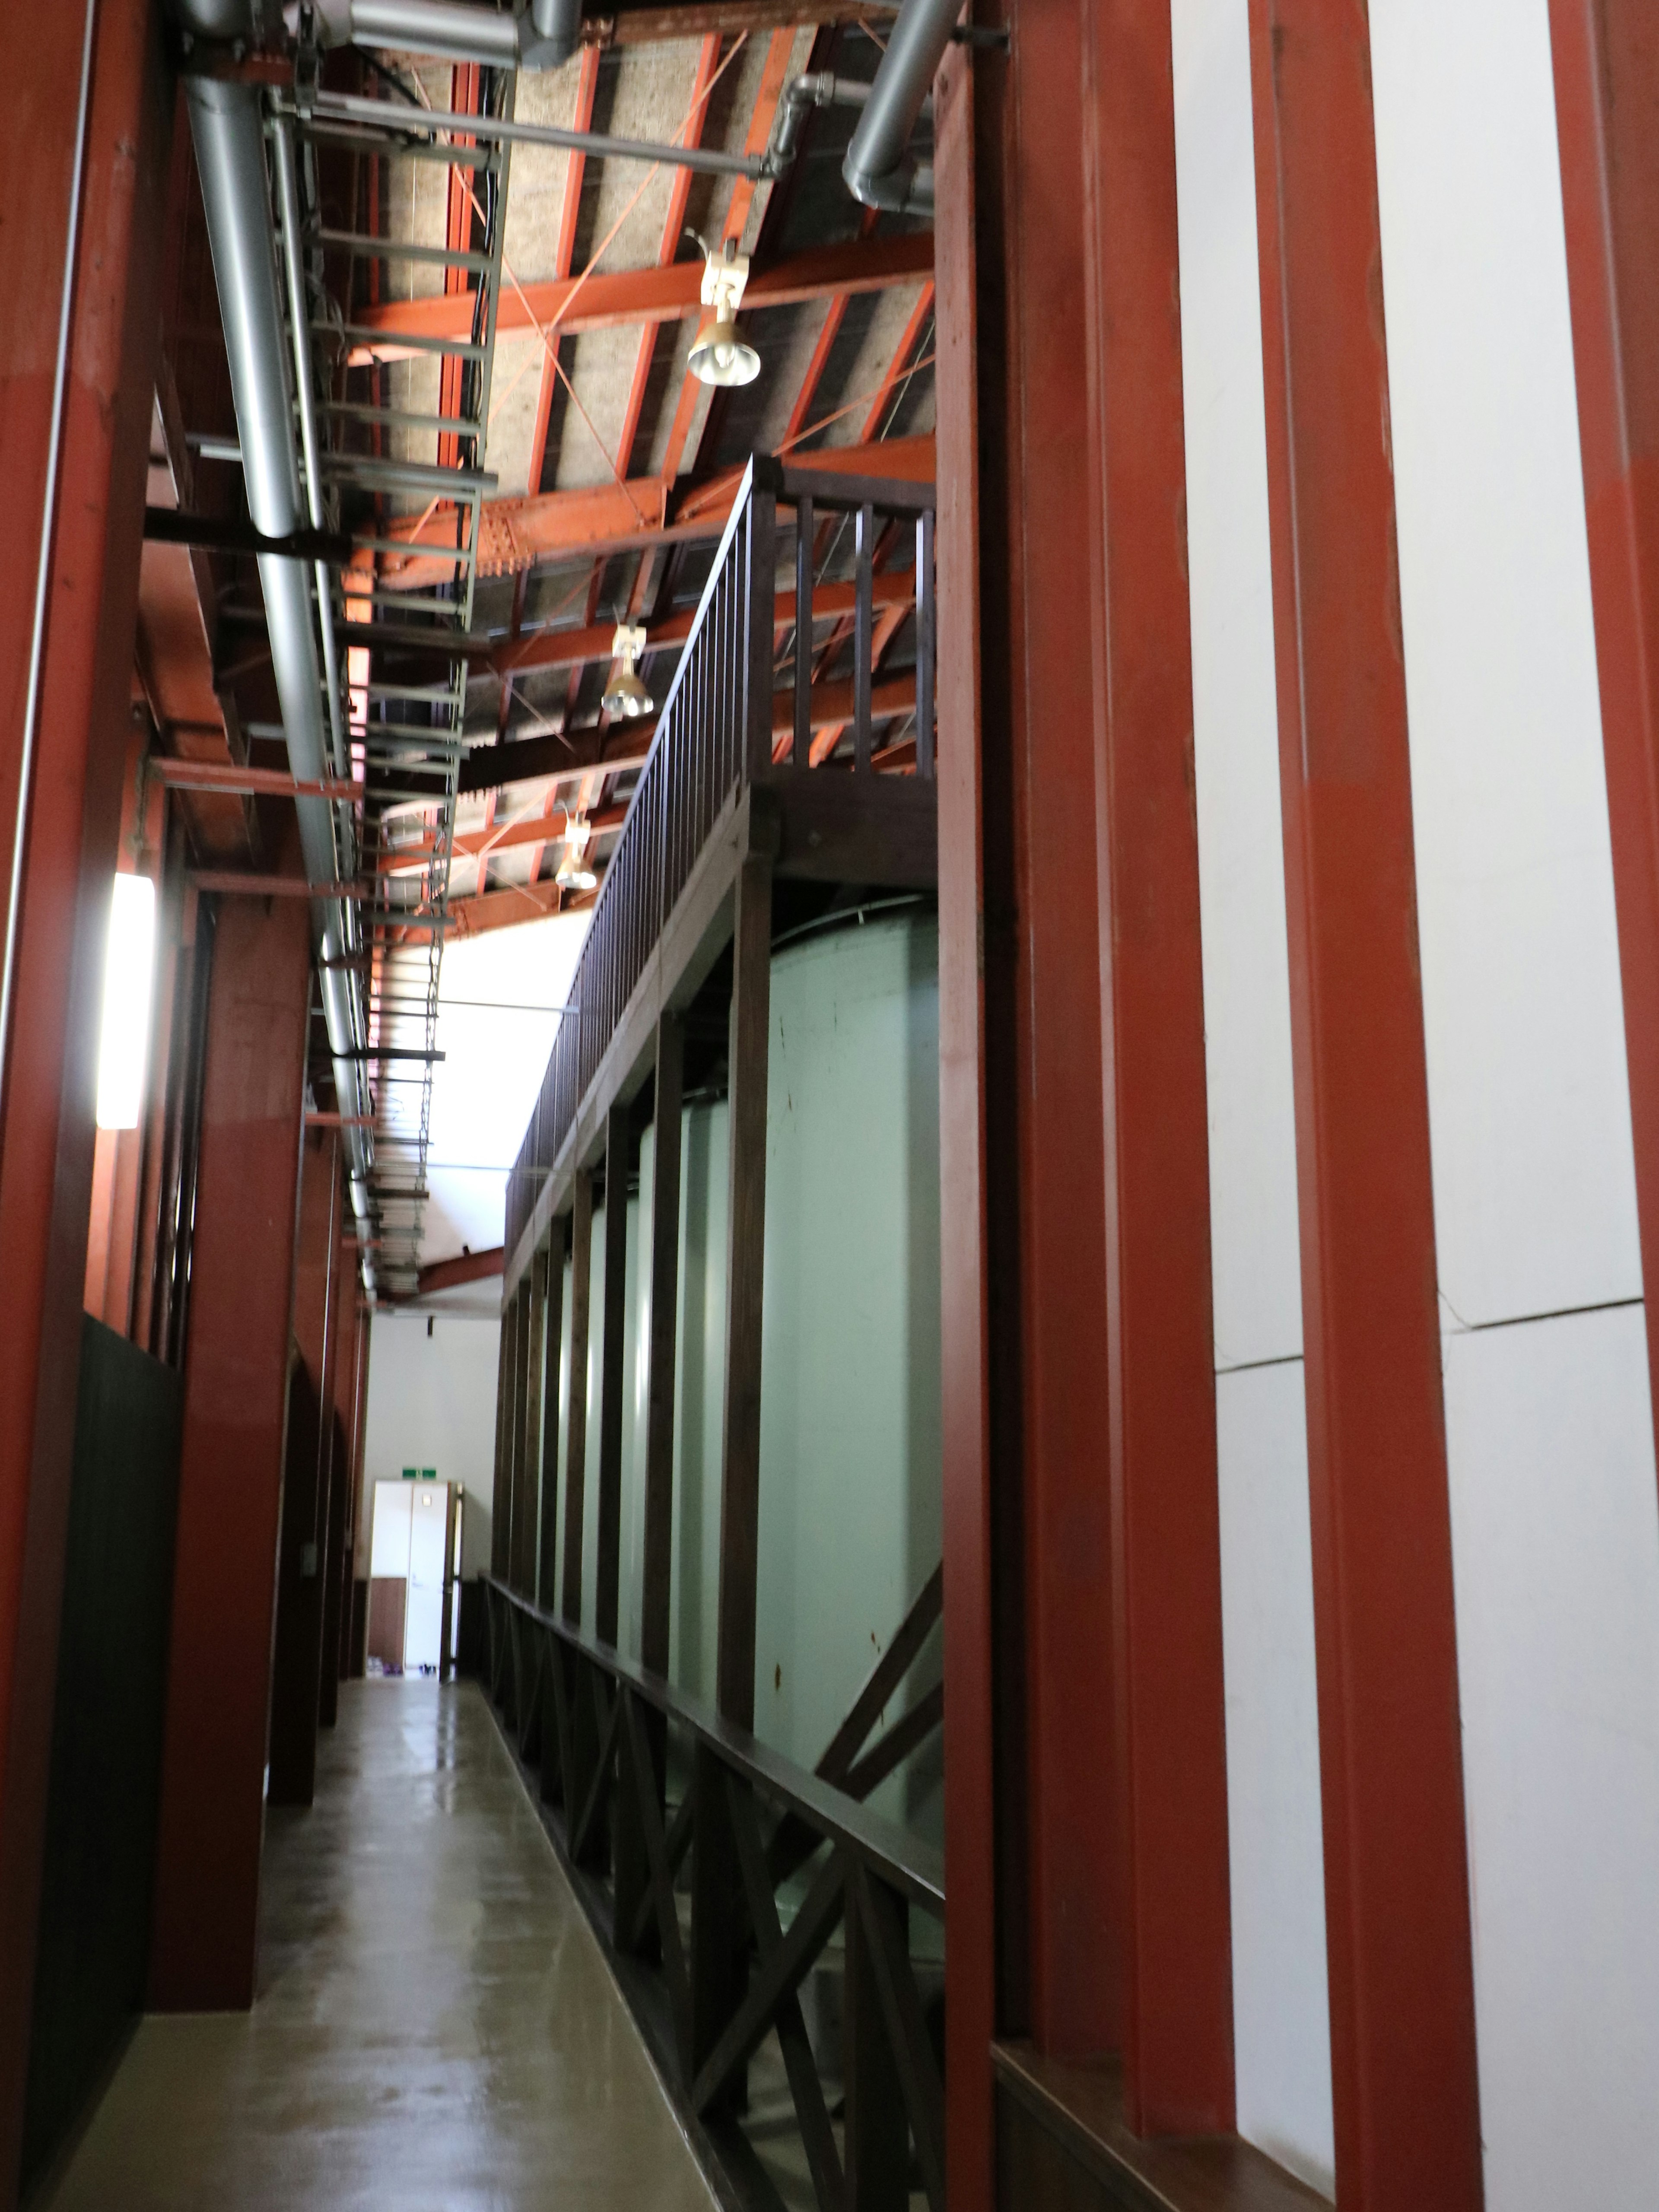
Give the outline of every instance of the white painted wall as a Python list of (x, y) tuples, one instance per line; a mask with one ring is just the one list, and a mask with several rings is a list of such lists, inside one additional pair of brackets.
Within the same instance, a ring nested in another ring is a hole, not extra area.
[(1194, 712), (1208, 1104), (1231, 1863), (1237, 2119), (1240, 2133), (1316, 2186), (1328, 2191), (1334, 2159), (1285, 887), (1280, 812), (1247, 0), (1175, 0), (1173, 20)]
[(1632, 2212), (1659, 2201), (1659, 1536), (1609, 842), (1579, 456), (1547, 0), (1372, 0), (1371, 21), (1459, 1636), (1483, 2127), (1490, 2212), (1540, 2212), (1571, 2202)]
[[(1572, 369), (1547, 0), (1373, 0), (1370, 10), (1469, 1831), (1483, 2131), (1491, 2212), (1541, 2212), (1565, 2203), (1648, 2207), (1659, 2196), (1659, 1538), (1607, 820)], [(1212, 1176), (1237, 2057), (1241, 2130), (1275, 2155), (1329, 2186), (1329, 2082), (1283, 885), (1272, 657), (1246, 0), (1177, 0), (1174, 11), (1197, 760)]]
[(464, 1483), (463, 1574), (465, 1578), (487, 1571), (490, 1562), (499, 1322), (434, 1315), (430, 1338), (427, 1333), (428, 1316), (377, 1311), (371, 1324), (365, 1458), (366, 1498), (359, 1504), (359, 1573), (367, 1570), (369, 1531), (367, 1498), (375, 1480), (399, 1478), (404, 1466), (434, 1467), (440, 1480)]

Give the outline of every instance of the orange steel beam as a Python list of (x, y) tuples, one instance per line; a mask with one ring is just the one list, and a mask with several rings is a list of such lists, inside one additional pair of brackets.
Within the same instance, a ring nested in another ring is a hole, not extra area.
[(1106, 1312), (1114, 1600), (1115, 1911), (1127, 2112), (1137, 2132), (1152, 2135), (1230, 2130), (1235, 2118), (1231, 1909), (1206, 1088), (1197, 830), (1191, 797), (1193, 714), (1178, 270), (1175, 113), (1170, 0), (1116, 0), (1083, 10), (1083, 260), (1088, 434), (1085, 446), (1092, 609), (1092, 711), (1104, 1113)]
[(889, 367), (866, 416), (860, 435), (866, 443), (880, 437), (885, 416), (916, 348), (933, 307), (936, 289), (931, 281), (923, 285), (916, 303), (896, 346)]
[[(568, 156), (555, 258), (555, 279), (567, 279), (570, 270), (586, 160), (584, 154), (573, 150)], [(540, 490), (544, 462), (546, 441), (557, 374), (550, 354), (543, 359), (528, 480), (532, 493)], [(591, 127), (598, 82), (599, 58), (597, 47), (584, 50), (579, 64), (578, 89), (573, 127), (582, 131)]]
[(424, 1296), (502, 1275), (505, 1257), (500, 1246), (479, 1252), (465, 1253), (427, 1264), (419, 1268), (417, 1278), (417, 1295)]
[[(497, 314), (498, 336), (537, 327), (562, 334), (647, 322), (665, 322), (700, 313), (701, 263), (690, 260), (672, 266), (534, 282), (503, 291)], [(920, 231), (811, 249), (751, 276), (745, 292), (744, 313), (750, 313), (826, 296), (879, 290), (932, 276), (933, 234)], [(471, 295), (437, 295), (359, 308), (353, 327), (374, 334), (355, 343), (347, 362), (350, 367), (408, 356), (397, 340), (404, 336), (463, 341), (471, 335)]]
[[(744, 150), (752, 154), (764, 151), (787, 72), (787, 61), (793, 45), (793, 30), (777, 32), (770, 40), (755, 108), (751, 115)], [(684, 376), (659, 471), (666, 483), (678, 476), (699, 405), (706, 397), (706, 388), (689, 372)], [(736, 180), (720, 237), (740, 239), (752, 204), (755, 185), (747, 179)], [(745, 308), (758, 305), (757, 280), (752, 276), (745, 289)]]
[[(641, 332), (617, 454), (617, 467), (624, 476), (629, 467), (655, 349), (657, 330), (653, 324)], [(708, 94), (719, 64), (722, 40), (717, 33), (705, 38), (700, 49), (694, 81), (690, 121), (681, 137), (685, 146), (692, 149), (701, 143), (707, 113)], [(693, 173), (688, 168), (674, 170), (658, 258), (659, 268), (674, 264), (684, 233)]]
[[(787, 423), (782, 443), (786, 448), (804, 431), (811, 418), (811, 406), (843, 320), (850, 295), (837, 295), (828, 302), (825, 316)], [(860, 219), (860, 237), (866, 240), (873, 234), (879, 219), (879, 210), (866, 208)]]
[(1295, 1099), (1337, 2196), (1347, 2212), (1433, 2203), (1437, 2212), (1478, 2212), (1484, 2194), (1436, 1245), (1369, 40), (1363, 11), (1334, 11), (1326, 0), (1250, 0), (1250, 34), (1273, 605)]
[(229, 763), (222, 766), (214, 762), (150, 756), (146, 773), (161, 785), (185, 791), (296, 798), (313, 797), (346, 801), (359, 801), (366, 795), (362, 786), (352, 781), (336, 779), (298, 782), (285, 772), (243, 767)]
[(584, 16), (581, 34), (583, 40), (605, 47), (681, 40), (701, 35), (750, 33), (783, 26), (822, 27), (842, 24), (861, 24), (869, 17), (886, 17), (895, 12), (895, 0), (691, 0), (691, 4), (650, 8), (628, 8), (612, 15)]
[[(1659, 252), (1659, 49), (1645, 0), (1551, 0), (1550, 11), (1580, 432), (1633, 1131), (1639, 1234), (1645, 1282), (1659, 1284), (1659, 317), (1653, 276)], [(1659, 1297), (1650, 1293), (1645, 1311), (1651, 1389), (1659, 1395)]]
[[(533, 670), (578, 665), (611, 659), (613, 626), (596, 625), (532, 633), (501, 647), (493, 665), (501, 675), (519, 675)], [(855, 586), (848, 581), (817, 585), (813, 592), (812, 611), (815, 621), (846, 617), (855, 611)], [(695, 624), (696, 610), (687, 607), (647, 628), (646, 655), (685, 643)], [(914, 599), (914, 574), (910, 570), (877, 574), (873, 580), (873, 599), (877, 608), (909, 607)], [(781, 634), (793, 625), (797, 612), (793, 591), (776, 595), (775, 602), (775, 634)]]
[[(511, 574), (538, 562), (719, 536), (741, 483), (742, 470), (724, 471), (686, 500), (676, 521), (666, 520), (666, 484), (661, 478), (647, 477), (483, 503), (479, 535), (479, 571), (485, 575)], [(894, 482), (931, 483), (934, 471), (934, 441), (926, 436), (827, 449), (790, 458), (790, 465), (825, 473), (848, 473)], [(439, 549), (454, 544), (459, 519), (453, 509), (392, 528), (410, 545), (410, 554), (383, 556), (382, 584), (402, 590), (446, 580), (453, 574), (454, 558)]]

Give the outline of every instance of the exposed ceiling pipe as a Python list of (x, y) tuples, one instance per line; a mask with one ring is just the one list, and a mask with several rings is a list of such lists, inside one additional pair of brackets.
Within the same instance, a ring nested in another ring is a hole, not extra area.
[(908, 143), (961, 13), (961, 0), (904, 0), (843, 161), (843, 177), (851, 193), (863, 204), (892, 211), (931, 216), (934, 210), (932, 167), (915, 163)]
[[(306, 521), (292, 428), (292, 405), (270, 216), (260, 95), (251, 87), (195, 76), (186, 80), (187, 100), (222, 319), (250, 514), (265, 536), (288, 535)], [(259, 566), (271, 655), (293, 777), (298, 782), (321, 782), (330, 772), (311, 580), (305, 562), (261, 554)], [(353, 1206), (361, 1238), (369, 1232), (369, 1142), (360, 1121), (372, 1110), (359, 1054), (366, 1047), (356, 970), (345, 965), (357, 952), (354, 914), (337, 896), (312, 900), (325, 1016), (347, 1148)], [(313, 884), (337, 882), (343, 873), (334, 807), (325, 799), (299, 798), (295, 803), (306, 875)], [(201, 19), (223, 14), (210, 0), (193, 0), (181, 10), (189, 29), (217, 29)], [(372, 1262), (365, 1253), (365, 1268), (372, 1289)]]
[[(581, 29), (580, 0), (534, 0), (527, 14), (507, 14), (471, 0), (314, 0), (314, 18), (324, 45), (356, 44), (509, 70), (546, 70), (562, 66), (577, 48)], [(298, 7), (287, 9), (290, 29), (298, 26)]]

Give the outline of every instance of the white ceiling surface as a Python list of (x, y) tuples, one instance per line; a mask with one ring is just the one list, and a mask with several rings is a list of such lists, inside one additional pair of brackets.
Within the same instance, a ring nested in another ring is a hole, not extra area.
[(446, 1055), (434, 1071), (426, 1208), (421, 1255), (422, 1263), (500, 1246), (502, 1242), (506, 1179), (524, 1137), (554, 1042), (559, 1015), (544, 1011), (566, 1003), (589, 917), (584, 910), (447, 942), (441, 971), (437, 1049)]

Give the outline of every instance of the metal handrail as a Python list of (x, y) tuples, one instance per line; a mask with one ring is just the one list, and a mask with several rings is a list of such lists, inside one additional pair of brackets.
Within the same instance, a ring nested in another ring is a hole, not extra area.
[(533, 1207), (541, 1176), (550, 1170), (600, 1070), (607, 1046), (696, 862), (734, 796), (745, 787), (805, 770), (799, 724), (809, 695), (811, 652), (797, 651), (798, 730), (787, 759), (773, 764), (772, 720), (777, 505), (793, 505), (797, 518), (799, 603), (811, 609), (813, 515), (852, 514), (858, 524), (860, 765), (867, 765), (870, 712), (871, 547), (876, 515), (914, 520), (917, 544), (917, 774), (933, 775), (933, 485), (834, 475), (757, 456), (746, 466), (596, 903), (568, 994), (574, 1015), (562, 1021), (507, 1192), (505, 1242), (513, 1251)]
[(842, 1847), (919, 1908), (942, 1920), (945, 1910), (945, 1870), (942, 1853), (834, 1784), (802, 1767), (616, 1650), (539, 1606), (492, 1573), (483, 1577), (489, 1588), (536, 1627), (556, 1636), (564, 1645), (630, 1690), (720, 1758), (732, 1771), (804, 1820), (830, 1842)]

